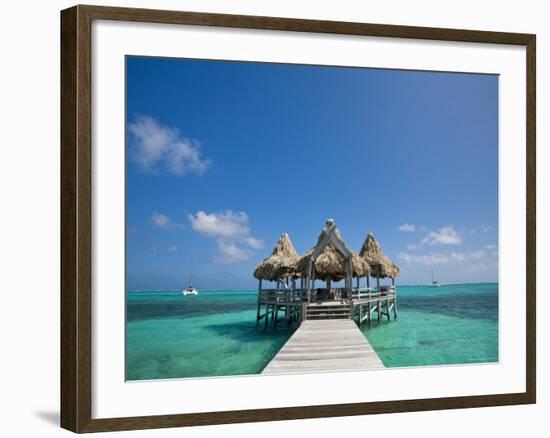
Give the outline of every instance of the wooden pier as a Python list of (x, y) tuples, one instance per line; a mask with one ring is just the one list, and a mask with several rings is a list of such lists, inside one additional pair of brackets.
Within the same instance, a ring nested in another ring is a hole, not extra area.
[(366, 370), (385, 368), (382, 362), (354, 321), (348, 318), (340, 318), (338, 319), (310, 319), (303, 321), (296, 331), (261, 373), (264, 374), (279, 374), (321, 371)]
[[(254, 272), (254, 277), (259, 280), (256, 325), (274, 329), (284, 321), (289, 328), (299, 325), (296, 331), (264, 370), (264, 374), (346, 370), (363, 370), (383, 368), (383, 364), (360, 330), (361, 324), (365, 322), (370, 327), (375, 316), (379, 324), (385, 316), (389, 322), (392, 314), (397, 319), (397, 293), (395, 279), (399, 274), (398, 266), (385, 256), (372, 234), (368, 235), (359, 254), (354, 253), (345, 244), (333, 220), (329, 218), (315, 245), (300, 258), (286, 233), (282, 234), (270, 256), (258, 264)], [(263, 288), (263, 280), (277, 284), (274, 289)], [(380, 285), (380, 279), (391, 278), (391, 285)], [(370, 288), (370, 277), (376, 278), (376, 288)], [(325, 282), (324, 287), (315, 287), (315, 280)], [(366, 288), (361, 287), (361, 278), (366, 278)], [(343, 282), (343, 287), (334, 287), (333, 282)]]

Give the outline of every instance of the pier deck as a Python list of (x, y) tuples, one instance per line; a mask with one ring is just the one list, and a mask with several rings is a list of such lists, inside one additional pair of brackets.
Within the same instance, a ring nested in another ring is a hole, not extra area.
[(294, 373), (318, 371), (359, 370), (376, 369), (385, 368), (382, 362), (354, 321), (350, 319), (323, 319), (321, 320), (305, 320), (263, 371), (262, 374), (273, 374)]

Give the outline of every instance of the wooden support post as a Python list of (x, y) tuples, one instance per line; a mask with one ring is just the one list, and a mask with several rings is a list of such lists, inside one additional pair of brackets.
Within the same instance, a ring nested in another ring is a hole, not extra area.
[(256, 327), (258, 326), (260, 318), (261, 304), (260, 300), (261, 296), (262, 288), (262, 281), (260, 278), (259, 282), (258, 291), (257, 313), (257, 316)]
[(313, 275), (313, 261), (310, 256), (308, 267), (307, 284), (308, 284), (307, 291), (308, 298), (307, 299), (309, 303), (311, 301), (312, 289), (312, 285), (314, 289), (314, 281), (312, 281)]
[(370, 300), (369, 299), (368, 306), (368, 317), (367, 315), (368, 320), (368, 324), (369, 328), (371, 327), (372, 313), (372, 304)]
[(348, 289), (345, 297), (351, 301), (353, 296), (353, 272), (352, 259), (351, 254), (348, 259), (348, 274), (349, 278), (348, 283)]
[(265, 323), (264, 325), (267, 330), (268, 324), (269, 307), (269, 304), (266, 304), (265, 311)]
[(397, 290), (395, 284), (395, 278), (392, 278), (392, 283), (394, 296), (393, 300), (394, 306), (394, 319), (398, 318), (397, 317)]

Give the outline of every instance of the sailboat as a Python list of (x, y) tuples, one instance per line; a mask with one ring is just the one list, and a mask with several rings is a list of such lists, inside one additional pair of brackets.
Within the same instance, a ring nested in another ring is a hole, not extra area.
[(192, 286), (192, 275), (189, 282), (189, 286), (181, 292), (184, 296), (191, 295), (198, 295), (198, 290)]
[(440, 287), (440, 283), (438, 281), (434, 280), (434, 273), (433, 266), (431, 270), (432, 284), (431, 282), (433, 288), (434, 287)]

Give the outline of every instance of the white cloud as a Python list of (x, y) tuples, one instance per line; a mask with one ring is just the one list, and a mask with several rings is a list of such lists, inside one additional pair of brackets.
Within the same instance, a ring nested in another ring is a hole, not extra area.
[(403, 224), (398, 227), (399, 231), (406, 232), (415, 232), (416, 230), (416, 229), (415, 225), (406, 223), (404, 224)]
[(178, 248), (176, 245), (172, 245), (168, 246), (168, 247), (166, 251), (170, 253), (176, 252)]
[(450, 256), (454, 260), (459, 262), (463, 262), (473, 260), (477, 260), (481, 259), (486, 256), (486, 252), (483, 250), (477, 250), (479, 251), (469, 252), (452, 252)]
[(468, 272), (475, 273), (491, 271), (494, 271), (498, 269), (498, 264), (496, 263), (477, 263), (468, 266), (464, 269)]
[(484, 250), (479, 250), (477, 251), (468, 253), (470, 258), (476, 259), (480, 259), (484, 257), (485, 257), (486, 253)]
[(435, 231), (430, 232), (422, 241), (422, 243), (451, 245), (461, 244), (462, 240), (458, 234), (451, 225), (446, 227), (443, 227)]
[(165, 170), (173, 174), (182, 175), (190, 173), (202, 175), (209, 165), (210, 161), (201, 157), (201, 144), (197, 141), (182, 137), (178, 129), (159, 124), (154, 118), (147, 116), (137, 116), (135, 122), (128, 124), (128, 130), (132, 138), (130, 151), (133, 159), (143, 169), (149, 171)]
[[(477, 273), (492, 272), (498, 269), (498, 260), (495, 258), (498, 254), (498, 246), (494, 244), (490, 244), (482, 245), (478, 250), (464, 251), (446, 251), (442, 249), (435, 252), (421, 254), (423, 248), (428, 250), (429, 246), (435, 245), (448, 246), (463, 244), (462, 235), (474, 234), (471, 229), (462, 229), (458, 231), (452, 226), (445, 226), (433, 231), (428, 231), (426, 236), (418, 243), (408, 244), (406, 247), (408, 251), (400, 253), (399, 256), (411, 269), (418, 269), (422, 265), (430, 266), (439, 265), (447, 265), (449, 269), (459, 272)], [(479, 228), (482, 232), (487, 230)], [(420, 230), (420, 226), (415, 229)], [(443, 270), (446, 268), (439, 268)]]
[(216, 258), (219, 262), (229, 264), (245, 262), (251, 258), (253, 254), (253, 252), (238, 246), (236, 242), (227, 242), (222, 239), (218, 239), (217, 243), (218, 251), (219, 252)]
[(398, 255), (408, 264), (415, 263), (424, 264), (428, 265), (441, 264), (449, 263), (450, 259), (447, 255), (443, 254), (436, 254), (414, 255), (402, 252)]
[(172, 223), (169, 217), (161, 213), (156, 212), (152, 215), (151, 219), (154, 225), (160, 228), (165, 228), (169, 227)]
[(254, 238), (255, 237), (250, 236), (243, 239), (246, 244), (252, 248), (258, 250), (263, 248), (264, 247), (264, 243), (262, 240)]
[(191, 223), (193, 229), (201, 234), (211, 237), (233, 238), (240, 237), (246, 237), (250, 235), (249, 220), (246, 212), (234, 212), (230, 210), (223, 212), (208, 214), (203, 211), (198, 211), (195, 215), (189, 214), (188, 217)]
[(456, 261), (462, 262), (466, 260), (467, 258), (466, 254), (462, 253), (453, 252), (452, 254), (451, 252), (451, 257)]
[(252, 236), (248, 216), (245, 212), (235, 212), (231, 210), (227, 210), (221, 212), (209, 214), (203, 211), (199, 211), (195, 214), (189, 214), (188, 218), (191, 224), (192, 229), (205, 236), (217, 239), (218, 254), (216, 258), (220, 263), (240, 263), (249, 260), (254, 254), (254, 250), (258, 250), (264, 247), (264, 242)]
[(420, 255), (402, 252), (399, 256), (408, 264), (414, 263), (427, 265), (442, 264), (452, 262), (456, 262), (460, 264), (482, 260), (487, 254), (485, 250), (481, 249), (480, 250), (468, 252), (452, 252), (447, 254), (443, 253), (435, 253)]
[(186, 225), (176, 223), (168, 216), (162, 213), (156, 212), (151, 216), (151, 221), (153, 225), (159, 228), (166, 229), (182, 228)]
[(487, 254), (484, 250), (480, 249), (479, 251), (467, 252), (453, 252), (451, 253), (451, 257), (458, 262), (464, 262), (472, 260), (477, 260), (481, 259), (487, 255)]

